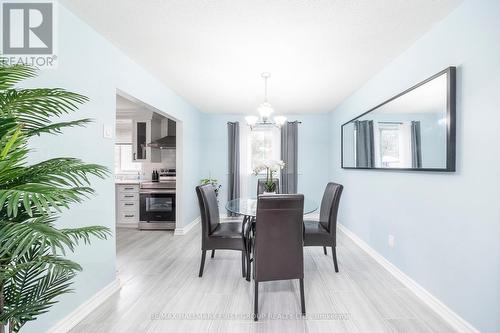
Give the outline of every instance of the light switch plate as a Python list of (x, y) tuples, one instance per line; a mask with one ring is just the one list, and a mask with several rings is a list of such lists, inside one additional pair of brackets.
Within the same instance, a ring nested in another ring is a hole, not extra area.
[(108, 125), (103, 125), (103, 138), (106, 138), (111, 139), (113, 136), (113, 130), (112, 126)]
[(392, 248), (393, 246), (394, 248), (395, 243), (395, 239), (394, 235), (390, 234), (388, 236), (388, 246)]

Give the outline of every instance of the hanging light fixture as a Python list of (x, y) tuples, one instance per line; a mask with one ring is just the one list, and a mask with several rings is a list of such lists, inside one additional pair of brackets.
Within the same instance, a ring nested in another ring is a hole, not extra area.
[(282, 116), (278, 116), (274, 117), (274, 121), (270, 120), (271, 116), (274, 112), (274, 109), (268, 101), (268, 89), (267, 81), (271, 75), (269, 72), (263, 72), (260, 76), (264, 79), (265, 91), (265, 97), (264, 101), (257, 109), (259, 116), (249, 116), (245, 117), (246, 122), (252, 129), (257, 126), (264, 127), (271, 125), (272, 126), (281, 127), (286, 121), (286, 117)]

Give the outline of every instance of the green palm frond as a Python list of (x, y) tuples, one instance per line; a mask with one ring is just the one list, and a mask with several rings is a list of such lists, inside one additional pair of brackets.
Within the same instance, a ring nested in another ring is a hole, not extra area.
[(13, 278), (17, 274), (23, 270), (33, 267), (41, 267), (45, 265), (49, 267), (55, 266), (59, 269), (64, 270), (82, 271), (82, 267), (77, 263), (68, 259), (62, 257), (58, 255), (53, 255), (49, 254), (47, 255), (42, 255), (38, 257), (33, 261), (24, 262), (20, 263), (18, 262), (14, 265), (7, 265), (0, 269), (0, 281), (4, 281), (10, 278)]
[(21, 131), (22, 126), (18, 125), (15, 118), (11, 117), (6, 118), (0, 118), (0, 160), (5, 160), (8, 154), (15, 150), (15, 148), (20, 147), (26, 143), (22, 134)]
[(76, 158), (54, 158), (31, 166), (26, 168), (25, 173), (19, 177), (14, 184), (24, 184), (28, 179), (32, 183), (43, 183), (52, 185), (67, 186), (85, 186), (90, 185), (90, 181), (89, 176), (92, 175), (101, 178), (106, 177), (109, 173), (108, 168), (95, 164), (87, 164)]
[(61, 134), (63, 128), (76, 127), (83, 127), (88, 124), (92, 122), (92, 119), (79, 119), (79, 120), (64, 122), (53, 123), (49, 125), (40, 127), (33, 129), (29, 129), (28, 135), (32, 136), (33, 135), (39, 135), (43, 133), (50, 134)]
[(10, 153), (12, 149), (15, 145), (19, 143), (18, 139), (21, 134), (21, 128), (20, 126), (15, 129), (15, 130), (10, 137), (5, 143), (6, 144), (2, 146), (2, 150), (0, 152), (0, 159), (4, 160), (9, 153)]
[(27, 141), (24, 135), (20, 131), (20, 127), (13, 118), (0, 118), (0, 184), (4, 185), (13, 179), (16, 179), (27, 158), (28, 150), (26, 145)]
[(79, 105), (88, 101), (88, 98), (82, 95), (64, 90), (59, 88), (40, 88), (38, 89), (23, 89), (21, 90), (11, 89), (4, 91), (0, 99), (0, 108), (3, 114), (9, 116), (14, 116), (32, 122), (34, 118), (40, 121), (44, 121), (44, 123), (37, 123), (44, 126), (46, 122), (50, 122), (50, 117), (59, 117), (63, 115), (77, 110)]
[(18, 125), (15, 119), (16, 118), (8, 117), (4, 117), (0, 118), (0, 137), (2, 141), (6, 139), (3, 138), (8, 138), (10, 133), (11, 133), (15, 130)]
[(99, 239), (107, 239), (107, 237), (111, 235), (111, 231), (108, 228), (100, 226), (90, 226), (86, 227), (65, 229), (60, 230), (63, 234), (70, 238), (74, 244), (78, 244), (80, 240), (83, 240), (84, 244), (89, 244), (92, 237)]
[(35, 207), (39, 213), (46, 214), (50, 214), (56, 211), (61, 212), (61, 208), (69, 208), (69, 204), (81, 202), (83, 198), (87, 197), (95, 191), (89, 187), (82, 187), (62, 188), (55, 186), (33, 183), (35, 184), (25, 184), (13, 187), (9, 189), (0, 189), (0, 207), (5, 207), (8, 217), (15, 217), (20, 209), (25, 209), (30, 216), (33, 215), (33, 207)]
[(34, 218), (30, 218), (22, 223), (10, 222), (0, 222), (0, 256), (4, 258), (8, 257), (13, 258), (23, 256), (35, 245), (46, 246), (50, 247), (52, 253), (65, 253), (66, 248), (73, 251), (79, 240), (83, 240), (84, 244), (89, 244), (92, 237), (100, 239), (105, 239), (111, 234), (108, 228), (99, 226), (93, 226), (74, 228), (56, 229), (53, 224), (57, 216), (47, 216), (45, 215)]
[(107, 168), (94, 164), (87, 164), (78, 159), (72, 158), (54, 158), (25, 168), (24, 164), (28, 151), (26, 147), (26, 139), (20, 132), (19, 128), (13, 124), (11, 117), (0, 122), (0, 146), (0, 208), (5, 206), (8, 217), (15, 216), (21, 208), (27, 211), (31, 217), (34, 207), (45, 213), (49, 213), (54, 209), (60, 211), (60, 207), (68, 207), (69, 203), (78, 202), (94, 191), (88, 187), (90, 183), (89, 175), (105, 178), (109, 173)]
[(42, 248), (39, 246), (34, 246), (22, 257), (18, 259), (18, 265), (22, 267), (14, 274), (14, 276), (6, 281), (4, 287), (4, 297), (6, 305), (3, 313), (0, 314), (0, 322), (4, 322), (8, 319), (16, 333), (28, 321), (34, 320), (38, 316), (48, 311), (49, 308), (56, 303), (55, 298), (63, 294), (71, 292), (70, 286), (77, 270), (68, 265), (54, 265), (53, 255), (48, 262), (40, 259), (50, 257), (46, 248)]
[(35, 76), (37, 72), (35, 68), (23, 65), (19, 65), (9, 66), (2, 65), (0, 68), (0, 90), (5, 90), (13, 87), (17, 83), (21, 81)]
[(66, 248), (73, 250), (74, 242), (68, 236), (58, 229), (54, 228), (52, 224), (56, 217), (54, 216), (41, 216), (36, 218), (30, 219), (22, 223), (10, 222), (2, 222), (0, 225), (0, 244), (2, 244), (0, 251), (0, 257), (7, 257), (14, 258), (24, 256), (33, 246), (39, 244), (41, 247), (50, 246), (53, 252), (60, 250), (63, 254)]
[(87, 97), (58, 88), (51, 89), (26, 89), (22, 90), (10, 89), (3, 92), (0, 96), (0, 114), (4, 117), (15, 117), (19, 124), (24, 124), (24, 129), (28, 135), (38, 134), (42, 132), (51, 133), (59, 133), (61, 128), (72, 126), (81, 126), (86, 124), (90, 120), (86, 119), (70, 122), (54, 124), (51, 125), (51, 117), (60, 117), (78, 109), (79, 104), (89, 101)]
[(13, 87), (23, 79), (34, 76), (37, 70), (24, 66), (6, 66), (0, 63), (0, 324), (9, 322), (12, 332), (18, 332), (27, 321), (34, 320), (57, 302), (57, 297), (71, 291), (70, 286), (75, 275), (81, 268), (78, 264), (61, 256), (65, 254), (66, 250), (74, 251), (79, 242), (89, 245), (92, 238), (105, 239), (112, 234), (108, 228), (100, 226), (91, 226), (60, 229), (55, 226), (56, 212), (69, 207), (70, 204), (80, 202), (95, 192), (90, 186), (91, 177), (105, 178), (109, 173), (108, 169), (100, 165), (85, 163), (75, 158), (56, 158), (30, 165), (28, 157), (29, 153), (28, 140), (31, 136), (41, 134), (59, 134), (63, 128), (89, 124), (89, 119), (59, 122), (53, 122), (52, 118), (59, 118), (77, 110), (78, 105), (87, 101), (87, 97), (61, 89), (21, 89)]

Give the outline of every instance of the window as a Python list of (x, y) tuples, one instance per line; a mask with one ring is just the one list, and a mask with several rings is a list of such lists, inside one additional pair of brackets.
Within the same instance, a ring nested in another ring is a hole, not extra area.
[(395, 123), (397, 122), (377, 122), (374, 127), (375, 162), (377, 167), (390, 168), (406, 168), (411, 167), (411, 125), (407, 122)]
[(141, 163), (132, 162), (132, 144), (115, 144), (115, 154), (114, 158), (115, 164), (115, 174), (132, 173), (137, 173), (137, 171), (141, 171)]
[(276, 128), (271, 129), (255, 129), (248, 132), (248, 161), (249, 173), (252, 173), (256, 165), (265, 160), (280, 160), (280, 130)]
[(380, 137), (380, 153), (381, 163), (382, 167), (394, 167), (399, 165), (401, 161), (400, 160), (400, 127), (398, 124), (392, 125), (392, 124), (381, 126), (379, 123)]

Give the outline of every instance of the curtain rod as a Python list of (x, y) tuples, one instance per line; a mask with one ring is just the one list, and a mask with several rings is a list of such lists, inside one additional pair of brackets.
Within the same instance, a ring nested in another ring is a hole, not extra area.
[(398, 122), (392, 121), (394, 122), (388, 121), (379, 121), (376, 123), (389, 124), (403, 124), (403, 122)]
[[(303, 122), (299, 121), (286, 121), (289, 123), (296, 123), (300, 124)], [(235, 121), (235, 122), (228, 121), (227, 124), (234, 124), (239, 123), (239, 121)]]

